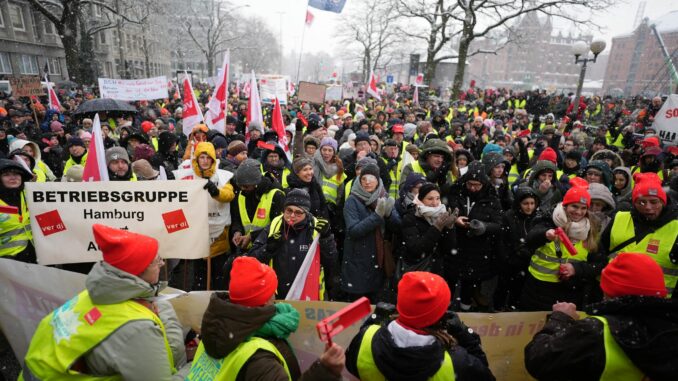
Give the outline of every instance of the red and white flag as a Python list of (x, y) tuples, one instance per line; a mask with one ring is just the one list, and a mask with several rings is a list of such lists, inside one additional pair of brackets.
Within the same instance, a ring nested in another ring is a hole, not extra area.
[(100, 119), (98, 114), (96, 114), (93, 121), (92, 138), (90, 141), (88, 149), (88, 155), (83, 172), (82, 180), (85, 182), (100, 181), (109, 181), (108, 169), (106, 163), (104, 142), (103, 141), (103, 135), (100, 123)]
[(284, 151), (287, 157), (290, 162), (292, 161), (292, 156), (291, 152), (289, 148), (289, 144), (285, 130), (284, 119), (283, 121), (281, 106), (278, 98), (276, 97), (274, 100), (274, 106), (273, 110), (271, 126), (272, 130), (276, 132), (278, 137), (278, 140)]
[(296, 90), (295, 88), (295, 84), (293, 82), (289, 81), (288, 84), (288, 94), (289, 96), (293, 96)]
[(203, 120), (202, 112), (200, 110), (199, 105), (192, 88), (188, 75), (186, 74), (183, 80), (183, 112), (182, 116), (183, 126), (183, 132), (186, 136), (190, 136), (192, 129)]
[(381, 97), (379, 93), (379, 90), (377, 86), (377, 81), (375, 77), (373, 72), (370, 72), (370, 75), (367, 87), (367, 93), (369, 94), (376, 99), (380, 101), (381, 101)]
[(415, 86), (415, 88), (413, 96), (413, 104), (418, 105), (419, 105), (419, 99), (418, 86)]
[(288, 293), (284, 300), (290, 300), (315, 301), (320, 300), (320, 275), (321, 274), (319, 236), (316, 236), (313, 241), (292, 284)]
[(249, 99), (249, 98), (251, 94), (251, 81), (248, 81), (243, 84), (242, 90), (244, 98)]
[[(261, 101), (259, 95), (256, 79), (254, 71), (252, 71), (250, 83), (250, 96), (248, 101), (247, 114), (247, 123), (248, 127), (252, 122), (258, 122), (263, 128), (263, 119)], [(247, 131), (246, 136), (246, 140), (249, 141), (249, 131)]]
[(308, 10), (307, 9), (305, 23), (307, 26), (311, 26), (314, 18), (314, 15)]
[(230, 53), (228, 50), (224, 56), (224, 60), (222, 67), (221, 75), (218, 77), (214, 93), (207, 105), (208, 109), (205, 116), (205, 121), (209, 128), (218, 131), (223, 134), (225, 131), (225, 121), (226, 117), (225, 112), (227, 106), (228, 94), (228, 82), (230, 63)]
[(420, 86), (423, 85), (423, 81), (424, 77), (422, 73), (419, 73), (416, 78), (415, 80), (415, 84), (416, 86)]
[(49, 104), (49, 108), (56, 111), (61, 112), (61, 105), (59, 101), (56, 93), (52, 87), (49, 81), (47, 81), (47, 87)]

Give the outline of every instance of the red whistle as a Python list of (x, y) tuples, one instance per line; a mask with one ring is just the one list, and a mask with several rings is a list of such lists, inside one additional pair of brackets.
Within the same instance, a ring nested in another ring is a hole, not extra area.
[(577, 255), (577, 251), (576, 249), (569, 238), (561, 227), (557, 227), (559, 228), (554, 229), (559, 241), (564, 245), (566, 249), (572, 256)]

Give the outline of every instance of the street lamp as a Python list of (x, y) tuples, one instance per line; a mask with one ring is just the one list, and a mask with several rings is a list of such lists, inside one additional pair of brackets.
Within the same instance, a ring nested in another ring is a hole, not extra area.
[[(575, 107), (575, 112), (577, 109), (577, 104), (580, 98), (587, 67), (587, 63), (591, 62), (595, 63), (598, 56), (606, 47), (606, 42), (601, 39), (595, 39), (588, 45), (583, 41), (578, 41), (572, 45), (572, 52), (575, 57), (575, 64), (582, 64), (577, 88), (576, 95), (572, 102)], [(593, 58), (588, 58), (588, 53), (589, 49), (593, 54)]]

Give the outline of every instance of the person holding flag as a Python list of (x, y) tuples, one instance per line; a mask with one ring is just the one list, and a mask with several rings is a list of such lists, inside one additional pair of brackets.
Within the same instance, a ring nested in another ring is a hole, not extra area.
[[(330, 229), (330, 225), (327, 220), (313, 216), (310, 211), (311, 205), (309, 193), (302, 189), (292, 189), (285, 198), (283, 213), (272, 220), (270, 224), (258, 234), (248, 255), (258, 258), (263, 263), (271, 263), (280, 281), (276, 293), (281, 296), (287, 295), (307, 255), (317, 255), (310, 252), (309, 248), (318, 248), (320, 255), (320, 261), (323, 267), (327, 269), (333, 264), (337, 254), (334, 237)], [(323, 271), (317, 279), (306, 279), (306, 284), (312, 283), (319, 291), (319, 300), (324, 300), (325, 288), (323, 280)], [(314, 240), (318, 240), (318, 245), (312, 245)]]

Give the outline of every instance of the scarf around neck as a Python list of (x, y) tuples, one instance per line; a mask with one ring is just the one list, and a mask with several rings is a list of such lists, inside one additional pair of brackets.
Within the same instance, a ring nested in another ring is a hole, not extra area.
[(437, 220), (440, 215), (446, 211), (445, 205), (441, 203), (438, 207), (429, 207), (425, 205), (417, 198), (415, 198), (414, 203), (416, 206), (415, 212), (415, 216), (424, 218), (431, 226)]
[(559, 227), (563, 228), (563, 229), (567, 235), (574, 243), (585, 240), (588, 236), (590, 228), (590, 222), (588, 216), (577, 222), (570, 221), (567, 216), (561, 203), (558, 203), (553, 213), (553, 222)]
[(295, 332), (299, 325), (300, 316), (298, 311), (288, 303), (276, 303), (274, 305), (276, 310), (275, 315), (254, 332), (252, 336), (267, 338), (287, 339), (291, 333)]
[(367, 206), (372, 206), (380, 197), (384, 197), (386, 194), (383, 184), (382, 180), (378, 177), (379, 184), (376, 190), (371, 193), (366, 191), (362, 186), (360, 182), (360, 178), (356, 178), (353, 184), (351, 191), (351, 195), (355, 195), (359, 199)]
[(313, 165), (315, 177), (320, 181), (322, 181), (322, 177), (329, 178), (333, 177), (337, 174), (338, 170), (336, 163), (328, 163), (324, 161), (321, 154), (319, 150), (317, 150), (314, 155), (313, 160)]

